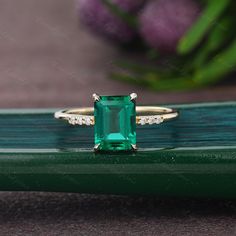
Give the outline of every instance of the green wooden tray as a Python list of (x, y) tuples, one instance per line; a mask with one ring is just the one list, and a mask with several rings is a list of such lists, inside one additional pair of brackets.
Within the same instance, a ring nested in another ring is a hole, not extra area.
[(176, 120), (157, 126), (145, 126), (137, 128), (137, 142), (140, 150), (134, 154), (94, 154), (92, 149), (93, 145), (93, 129), (86, 127), (73, 127), (52, 117), (55, 110), (0, 110), (0, 191), (46, 191), (92, 193), (119, 194), (141, 194), (165, 196), (221, 197), (228, 198), (236, 198), (236, 102), (221, 103), (182, 105), (170, 106), (177, 108), (180, 112), (180, 117)]

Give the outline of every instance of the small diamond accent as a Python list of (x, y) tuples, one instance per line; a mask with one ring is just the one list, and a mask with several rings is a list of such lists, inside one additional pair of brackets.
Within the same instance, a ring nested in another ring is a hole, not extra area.
[(158, 115), (156, 116), (145, 116), (141, 117), (138, 123), (141, 125), (149, 124), (150, 125), (155, 124), (159, 124), (163, 122), (163, 117)]
[(162, 123), (163, 122), (163, 118), (160, 116), (156, 116), (156, 118), (155, 123), (158, 124)]
[(154, 124), (155, 122), (155, 117), (149, 117), (148, 122), (150, 125)]
[(146, 119), (145, 118), (141, 118), (139, 122), (141, 125), (145, 125), (146, 123)]
[(88, 126), (90, 126), (92, 123), (90, 118), (88, 117), (86, 117), (85, 120), (85, 124)]
[(83, 120), (81, 116), (79, 116), (77, 122), (78, 125), (82, 125), (83, 124)]
[(85, 125), (89, 126), (93, 124), (93, 120), (89, 117), (83, 116), (73, 116), (71, 117), (70, 117), (67, 119), (70, 124), (75, 125)]
[(76, 124), (76, 120), (75, 117), (70, 117), (68, 120), (70, 124), (75, 125)]

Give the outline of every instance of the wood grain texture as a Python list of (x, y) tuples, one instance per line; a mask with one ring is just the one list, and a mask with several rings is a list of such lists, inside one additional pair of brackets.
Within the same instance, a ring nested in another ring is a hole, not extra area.
[(111, 154), (95, 155), (92, 150), (93, 144), (93, 127), (74, 127), (53, 118), (53, 110), (1, 110), (0, 121), (0, 190), (25, 190), (54, 191), (119, 194), (154, 194), (165, 196), (236, 197), (236, 102), (229, 102), (225, 103), (181, 105), (175, 106), (180, 112), (179, 119), (160, 125), (138, 127), (137, 132), (139, 151), (135, 154)]

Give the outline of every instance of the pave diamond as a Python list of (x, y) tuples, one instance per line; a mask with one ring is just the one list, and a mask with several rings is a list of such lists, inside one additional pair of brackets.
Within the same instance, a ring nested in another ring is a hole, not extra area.
[(144, 125), (146, 124), (146, 118), (141, 118), (139, 122), (139, 124)]
[(143, 125), (149, 124), (150, 125), (155, 124), (159, 124), (163, 122), (163, 117), (159, 115), (155, 115), (157, 116), (141, 116), (139, 122), (138, 120), (138, 124)]
[(156, 124), (159, 124), (163, 122), (164, 120), (162, 119), (164, 118), (160, 116), (156, 116), (155, 121)]
[(91, 119), (88, 117), (86, 117), (85, 120), (85, 124), (88, 125), (88, 126), (92, 124)]
[(78, 117), (77, 121), (79, 125), (82, 125), (83, 124), (83, 120), (81, 116), (79, 117)]
[(75, 125), (76, 123), (75, 117), (70, 117), (68, 120), (70, 124)]
[(106, 151), (123, 151), (132, 150), (132, 146), (136, 146), (136, 120), (135, 101), (131, 100), (130, 96), (100, 96), (98, 101), (95, 101), (94, 109), (95, 123), (95, 144), (99, 150)]
[(87, 117), (82, 116), (78, 115), (73, 115), (75, 116), (72, 116), (68, 118), (68, 122), (73, 125), (85, 125), (89, 126), (93, 124), (93, 122), (91, 118), (87, 116)]
[(155, 123), (155, 118), (153, 117), (149, 117), (148, 122), (150, 125)]

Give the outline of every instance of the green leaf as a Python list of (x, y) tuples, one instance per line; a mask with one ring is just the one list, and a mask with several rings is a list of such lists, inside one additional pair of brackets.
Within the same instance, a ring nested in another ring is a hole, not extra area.
[(180, 78), (176, 77), (178, 78), (161, 79), (157, 80), (148, 80), (149, 84), (148, 84), (150, 88), (156, 91), (181, 91), (197, 89), (203, 86), (200, 84), (194, 83), (196, 82), (187, 77), (185, 78)]
[(226, 0), (216, 1), (212, 0), (208, 2), (206, 7), (199, 18), (191, 28), (180, 41), (177, 48), (178, 53), (183, 54), (185, 54), (191, 52), (202, 40), (206, 34), (212, 26), (213, 25), (217, 23), (217, 20), (222, 14), (230, 2), (230, 0)]
[(236, 65), (236, 40), (233, 41), (233, 42), (227, 49), (220, 53), (204, 67), (198, 70), (197, 71), (194, 77), (194, 81), (198, 83), (204, 84), (208, 84), (216, 82), (235, 69)]
[(178, 78), (166, 78), (154, 73), (150, 73), (142, 76), (135, 76), (118, 73), (113, 73), (110, 78), (117, 80), (134, 84), (141, 86), (145, 86), (150, 89), (156, 91), (180, 91), (196, 89), (201, 87), (204, 86), (198, 83), (197, 83), (188, 77)]
[(194, 68), (198, 68), (202, 66), (207, 60), (210, 55), (221, 47), (224, 46), (227, 41), (231, 38), (232, 38), (233, 30), (232, 32), (231, 27), (233, 27), (234, 23), (231, 16), (227, 16), (220, 20), (220, 21), (212, 30), (205, 43), (198, 51), (195, 57), (194, 58), (192, 65)]

